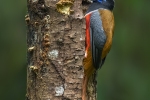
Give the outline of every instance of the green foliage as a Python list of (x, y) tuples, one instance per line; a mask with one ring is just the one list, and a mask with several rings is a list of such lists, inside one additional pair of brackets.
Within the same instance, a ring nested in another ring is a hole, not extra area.
[(1, 100), (23, 100), (25, 99), (26, 85), (26, 26), (25, 24), (24, 17), (26, 13), (26, 1), (24, 0), (18, 1), (20, 0), (15, 0), (9, 1), (5, 0), (1, 0), (0, 3), (0, 13), (1, 11), (0, 20), (0, 70), (0, 80), (1, 78), (0, 87), (0, 96)]
[(149, 29), (150, 17), (150, 13), (148, 13), (148, 11), (149, 3), (144, 0), (143, 1), (133, 0), (120, 1), (120, 2), (116, 0), (116, 3), (114, 11), (116, 25), (115, 26), (115, 32), (112, 49), (111, 50), (108, 56), (104, 65), (100, 71), (99, 69), (98, 86), (98, 100), (150, 100), (150, 78), (149, 80), (150, 74), (149, 75), (150, 66), (149, 60), (150, 58), (149, 53), (150, 49), (149, 42), (149, 35), (150, 27)]
[[(116, 0), (115, 11), (114, 9), (115, 21), (116, 25), (115, 28), (115, 32), (112, 49), (109, 54), (103, 67), (99, 70), (98, 85), (98, 100), (150, 100), (150, 76), (149, 72), (150, 68), (149, 55), (150, 48), (149, 43), (149, 35), (150, 30), (149, 26), (150, 20), (149, 5), (149, 1), (143, 0), (126, 0), (122, 1)], [(0, 20), (0, 77), (1, 80), (0, 85), (0, 96), (1, 100), (25, 100), (26, 84), (26, 27), (24, 19), (25, 14), (27, 9), (26, 4), (26, 0), (13, 0), (8, 2), (7, 0), (0, 0), (0, 13), (1, 11)]]

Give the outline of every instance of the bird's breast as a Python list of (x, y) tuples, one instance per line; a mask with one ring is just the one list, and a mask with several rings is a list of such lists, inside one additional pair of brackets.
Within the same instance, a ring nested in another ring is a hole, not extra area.
[(88, 52), (87, 54), (89, 47), (90, 49), (90, 18), (91, 14), (89, 14), (85, 16), (86, 22), (86, 30), (85, 43), (85, 48), (86, 46), (85, 51), (85, 57), (87, 57)]

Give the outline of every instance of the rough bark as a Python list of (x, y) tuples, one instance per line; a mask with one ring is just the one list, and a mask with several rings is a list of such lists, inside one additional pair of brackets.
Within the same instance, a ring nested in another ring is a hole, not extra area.
[(83, 16), (83, 10), (86, 10), (82, 6), (81, 0), (75, 0), (71, 9), (72, 11), (70, 15), (64, 15), (56, 11), (56, 4), (59, 0), (27, 0), (28, 8), (28, 14), (25, 19), (28, 27), (27, 40), (28, 51), (27, 56), (28, 63), (27, 72), (27, 89), (26, 100), (81, 100), (81, 94), (83, 75), (84, 75), (83, 71), (82, 60), (84, 56), (85, 40), (85, 22)]

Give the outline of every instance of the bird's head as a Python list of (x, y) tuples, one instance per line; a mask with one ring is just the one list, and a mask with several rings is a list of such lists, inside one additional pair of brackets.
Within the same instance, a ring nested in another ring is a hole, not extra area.
[(114, 2), (115, 4), (114, 0), (91, 0), (94, 2), (99, 3), (110, 8), (111, 9), (115, 8), (114, 7)]

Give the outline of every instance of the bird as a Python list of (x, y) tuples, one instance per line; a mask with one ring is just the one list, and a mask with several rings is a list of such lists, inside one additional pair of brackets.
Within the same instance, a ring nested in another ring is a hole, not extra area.
[(82, 86), (82, 100), (87, 100), (87, 95), (86, 90), (89, 79), (92, 75), (93, 73), (97, 72), (97, 70), (101, 68), (105, 61), (106, 57), (110, 50), (112, 45), (112, 41), (114, 33), (114, 25), (115, 27), (114, 21), (114, 17), (113, 12), (115, 1), (113, 0), (92, 0), (92, 2), (87, 10), (87, 11), (84, 17), (86, 22), (85, 39), (85, 55), (83, 60), (84, 76)]

